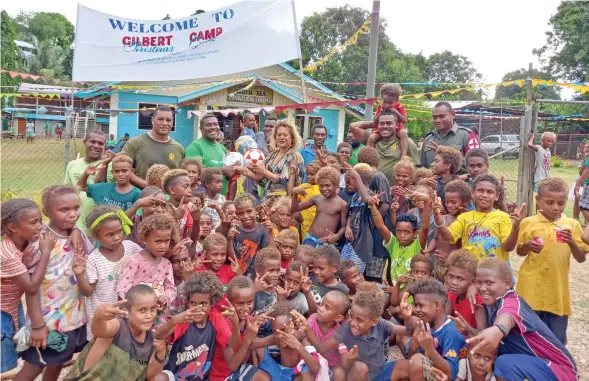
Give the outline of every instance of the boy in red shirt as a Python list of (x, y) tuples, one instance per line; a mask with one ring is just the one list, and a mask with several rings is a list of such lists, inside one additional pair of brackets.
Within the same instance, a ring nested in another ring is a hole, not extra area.
[(446, 312), (452, 320), (456, 323), (456, 327), (467, 337), (472, 336), (475, 330), (479, 331), (487, 327), (486, 313), (483, 307), (484, 302), (481, 296), (476, 293), (476, 304), (472, 306), (466, 294), (475, 292), (474, 281), (478, 263), (477, 258), (471, 254), (466, 250), (460, 249), (452, 252), (446, 261), (447, 270), (445, 283), (448, 288), (448, 300), (446, 304)]
[[(382, 101), (377, 107), (375, 118), (384, 110), (388, 110), (397, 115), (398, 121), (396, 129), (396, 135), (400, 142), (402, 159), (403, 158), (407, 157), (408, 141), (407, 131), (403, 124), (408, 120), (404, 106), (399, 101), (402, 91), (400, 85), (396, 84), (385, 84), (381, 87), (380, 94)], [(377, 124), (367, 140), (367, 145), (373, 148), (380, 139), (379, 128)]]
[(195, 272), (206, 271), (212, 271), (217, 277), (224, 287), (237, 275), (238, 276), (243, 275), (235, 258), (229, 257), (230, 263), (226, 263), (227, 257), (227, 240), (221, 233), (212, 233), (205, 238), (203, 243), (204, 257), (197, 257), (195, 263)]

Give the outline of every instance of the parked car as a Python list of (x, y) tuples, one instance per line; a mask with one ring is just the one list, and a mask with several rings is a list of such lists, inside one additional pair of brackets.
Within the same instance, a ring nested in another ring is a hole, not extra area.
[(519, 156), (520, 136), (518, 135), (490, 135), (481, 139), (480, 143), (480, 147), (486, 151), (489, 156), (495, 155), (505, 151), (510, 150), (510, 151), (505, 153), (502, 157), (511, 156), (516, 158)]

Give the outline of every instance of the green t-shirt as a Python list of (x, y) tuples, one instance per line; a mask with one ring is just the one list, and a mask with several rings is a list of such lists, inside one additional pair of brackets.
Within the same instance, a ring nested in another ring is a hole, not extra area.
[(110, 139), (106, 141), (106, 146), (109, 147), (115, 147), (117, 144), (117, 140), (115, 139)]
[(415, 255), (419, 254), (421, 250), (419, 240), (415, 239), (409, 246), (402, 247), (397, 239), (393, 234), (388, 242), (382, 242), (389, 253), (391, 261), (390, 266), (390, 274), (392, 282), (396, 282), (399, 277), (410, 271), (411, 260)]
[[(589, 157), (585, 162), (584, 167), (586, 167), (584, 168), (589, 167)], [(585, 181), (584, 185), (589, 185), (589, 179)]]
[(97, 205), (106, 204), (115, 205), (125, 211), (131, 207), (140, 197), (141, 191), (139, 188), (135, 187), (129, 192), (125, 193), (119, 193), (116, 189), (116, 184), (112, 183), (99, 183), (97, 184), (89, 184), (87, 194), (93, 199)]
[[(214, 167), (223, 168), (223, 160), (227, 152), (226, 146), (216, 142), (212, 142), (212, 143), (201, 137), (190, 144), (186, 150), (186, 158), (193, 157), (201, 160), (204, 167)], [(223, 176), (223, 187), (222, 194), (225, 195), (227, 191), (227, 182), (225, 176)]]
[(177, 169), (184, 158), (184, 149), (182, 145), (170, 138), (168, 142), (164, 143), (153, 140), (148, 133), (144, 133), (129, 140), (125, 145), (122, 152), (132, 158), (134, 162), (135, 174), (140, 178), (145, 179), (148, 169), (155, 164), (162, 164), (167, 166), (171, 169)]
[[(87, 163), (83, 157), (69, 162), (67, 166), (63, 183), (66, 184), (77, 185), (77, 182), (85, 171), (88, 165), (99, 165), (100, 160), (91, 163)], [(80, 216), (76, 225), (87, 233), (87, 229), (85, 221), (87, 216), (91, 211), (95, 205), (94, 199), (88, 197), (86, 192), (80, 191), (79, 195), (81, 203)], [(93, 175), (88, 177), (87, 184), (94, 184), (95, 175)]]
[(357, 156), (360, 149), (361, 149), (366, 146), (362, 144), (360, 144), (360, 145), (352, 150), (350, 158), (348, 162), (350, 165), (354, 166), (357, 164), (358, 164)]

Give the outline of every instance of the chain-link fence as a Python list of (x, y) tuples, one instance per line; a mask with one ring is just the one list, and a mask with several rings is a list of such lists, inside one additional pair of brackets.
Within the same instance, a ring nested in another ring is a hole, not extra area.
[(519, 151), (521, 144), (526, 144), (519, 139), (521, 118), (510, 118), (501, 120), (487, 119), (482, 119), (474, 126), (469, 126), (479, 132), (480, 143), (480, 147), (486, 151), (490, 158), (489, 173), (495, 175), (498, 179), (502, 179), (506, 189), (505, 196), (506, 203), (512, 203), (516, 201), (517, 197), (518, 166), (519, 160)]
[(0, 143), (1, 159), (0, 179), (1, 183), (1, 201), (3, 202), (9, 199), (20, 197), (28, 198), (40, 203), (41, 195), (44, 188), (50, 185), (63, 183), (66, 163), (80, 156), (84, 156), (83, 138), (68, 139), (65, 132), (60, 140), (57, 136), (48, 137), (37, 134), (30, 143), (26, 137), (20, 137), (4, 134)]

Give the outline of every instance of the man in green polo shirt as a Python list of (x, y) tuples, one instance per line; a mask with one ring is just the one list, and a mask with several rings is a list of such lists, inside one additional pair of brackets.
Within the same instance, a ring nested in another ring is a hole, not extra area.
[(205, 114), (200, 120), (200, 126), (201, 138), (194, 141), (186, 148), (186, 158), (193, 157), (200, 159), (204, 167), (217, 167), (222, 169), (224, 175), (223, 182), (223, 187), (222, 194), (225, 195), (227, 191), (227, 177), (232, 178), (235, 174), (235, 170), (231, 167), (223, 167), (223, 160), (227, 152), (226, 147), (216, 141), (219, 131), (219, 122), (214, 114)]
[[(76, 185), (79, 179), (85, 171), (88, 165), (99, 165), (105, 148), (106, 136), (102, 131), (94, 129), (88, 132), (83, 141), (85, 149), (86, 156), (69, 162), (65, 173), (64, 184)], [(86, 231), (86, 218), (93, 208), (95, 204), (92, 198), (88, 198), (86, 192), (80, 191), (79, 195), (81, 203), (80, 216), (76, 225)], [(88, 178), (88, 184), (93, 184), (95, 176), (93, 175)]]
[(434, 158), (438, 146), (447, 146), (452, 147), (460, 151), (463, 156), (463, 170), (465, 170), (465, 161), (464, 156), (471, 148), (479, 148), (479, 140), (477, 135), (473, 130), (457, 125), (454, 121), (455, 112), (453, 110), (451, 105), (447, 102), (438, 102), (434, 107), (432, 111), (433, 122), (435, 129), (425, 136), (420, 156), (421, 166), (429, 168)]

